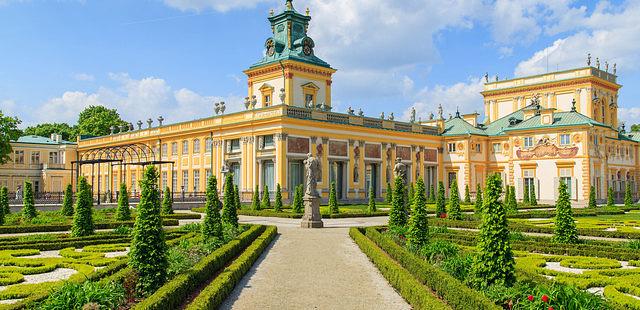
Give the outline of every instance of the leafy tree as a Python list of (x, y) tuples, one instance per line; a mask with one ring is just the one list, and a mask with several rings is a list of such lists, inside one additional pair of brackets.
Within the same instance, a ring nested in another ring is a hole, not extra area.
[(482, 205), (483, 201), (482, 196), (482, 188), (480, 184), (478, 183), (477, 185), (475, 203), (474, 208), (475, 214), (481, 214), (482, 210)]
[(0, 191), (0, 211), (5, 215), (10, 214), (9, 198), (8, 193), (8, 189), (5, 185)]
[(232, 174), (227, 174), (225, 179), (224, 188), (224, 200), (222, 214), (222, 224), (230, 225), (236, 228), (238, 227), (237, 202), (235, 198), (235, 190), (234, 188)]
[(386, 192), (385, 201), (387, 204), (391, 204), (393, 201), (393, 190), (390, 184), (391, 183), (387, 183)]
[(404, 227), (407, 223), (407, 217), (405, 195), (404, 182), (401, 177), (396, 177), (394, 185), (393, 202), (389, 216), (389, 227)]
[(446, 215), (447, 211), (446, 212), (445, 201), (445, 195), (444, 186), (442, 181), (439, 181), (438, 188), (438, 193), (436, 199), (436, 217), (442, 217)]
[(595, 208), (597, 207), (596, 198), (595, 187), (593, 186), (590, 187), (589, 198), (588, 207), (591, 208)]
[(165, 188), (164, 196), (162, 202), (162, 214), (173, 214), (174, 212), (172, 207), (173, 205), (173, 199), (172, 194), (170, 189), (167, 185)]
[(631, 127), (631, 131), (637, 132), (640, 131), (640, 124), (633, 124)]
[(274, 211), (279, 212), (282, 210), (283, 206), (281, 190), (281, 187), (279, 183), (276, 186), (275, 200), (274, 205)]
[(292, 211), (295, 213), (302, 213), (304, 208), (303, 203), (303, 185), (301, 184), (295, 187), (293, 200), (292, 207)]
[(414, 197), (413, 208), (413, 212), (409, 222), (409, 226), (407, 234), (407, 244), (410, 248), (419, 249), (428, 243), (428, 233), (429, 229), (428, 225), (426, 203), (425, 186), (422, 177), (419, 177), (416, 184), (416, 194)]
[(129, 264), (138, 275), (137, 288), (142, 295), (149, 295), (159, 288), (166, 280), (168, 263), (167, 254), (168, 250), (165, 240), (165, 236), (162, 224), (162, 219), (160, 214), (161, 204), (158, 186), (157, 187), (158, 172), (154, 166), (146, 166), (143, 177), (139, 184), (141, 189), (140, 197), (140, 201), (137, 207), (137, 213), (132, 236), (131, 247), (131, 251), (129, 255)]
[(66, 216), (72, 216), (74, 213), (73, 198), (73, 194), (72, 185), (68, 184), (65, 189), (62, 205), (62, 214)]
[(12, 150), (11, 146), (10, 141), (19, 139), (18, 138), (22, 135), (22, 131), (17, 127), (21, 122), (18, 118), (6, 116), (0, 111), (0, 164), (4, 164), (11, 160), (11, 156)]
[(433, 183), (430, 187), (429, 196), (429, 202), (433, 203), (436, 202), (437, 197), (436, 199), (434, 184), (433, 186)]
[(458, 220), (462, 219), (462, 215), (461, 213), (459, 193), (458, 188), (457, 182), (455, 179), (451, 182), (450, 187), (449, 208), (448, 207), (449, 211), (448, 217), (452, 218), (450, 219)]
[(255, 190), (253, 191), (252, 200), (252, 204), (251, 206), (252, 210), (261, 210), (260, 200), (259, 193), (259, 188), (257, 184), (255, 187)]
[(531, 187), (529, 192), (530, 194), (529, 204), (532, 206), (537, 206), (537, 202), (535, 186), (534, 184), (531, 184)]
[(494, 284), (510, 286), (515, 282), (515, 263), (510, 243), (506, 212), (503, 204), (500, 199), (502, 188), (502, 182), (499, 175), (495, 174), (488, 178), (484, 194), (483, 207), (483, 220), (480, 227), (479, 238), (477, 246), (477, 253), (474, 260), (473, 269), (476, 284), (481, 288), (485, 288)]
[(76, 204), (71, 232), (72, 236), (77, 237), (86, 236), (94, 234), (94, 225), (92, 215), (93, 200), (90, 186), (85, 178), (81, 176), (78, 185), (78, 190), (76, 194)]
[(25, 129), (24, 132), (25, 135), (33, 135), (45, 137), (49, 137), (53, 134), (60, 134), (63, 140), (71, 141), (75, 140), (76, 132), (76, 128), (71, 126), (66, 123), (42, 123), (34, 126), (30, 126)]
[(261, 208), (263, 209), (267, 209), (271, 208), (270, 198), (268, 186), (265, 184), (263, 188), (263, 194), (261, 204)]
[(466, 204), (470, 204), (471, 202), (471, 198), (470, 193), (469, 186), (467, 183), (465, 186), (465, 190), (464, 203)]
[(610, 187), (608, 188), (607, 199), (607, 207), (611, 208), (615, 206), (614, 197), (614, 192), (612, 187)]
[(220, 214), (220, 202), (217, 189), (217, 178), (212, 174), (207, 181), (205, 209), (205, 217), (203, 221), (202, 230), (203, 238), (208, 239), (213, 237), (218, 238), (222, 238), (223, 233), (222, 226), (222, 220)]
[(129, 206), (129, 195), (125, 181), (120, 184), (120, 192), (118, 198), (118, 204), (116, 212), (116, 219), (119, 221), (126, 221), (131, 220), (131, 214)]
[(633, 206), (633, 202), (631, 186), (630, 182), (626, 182), (625, 190), (624, 203), (625, 207), (629, 208)]
[(34, 195), (32, 188), (32, 183), (29, 181), (24, 181), (23, 210), (22, 218), (29, 221), (37, 216), (37, 211), (36, 213)]
[(236, 210), (238, 210), (242, 209), (241, 198), (239, 189), (238, 185), (235, 185), (234, 188), (234, 196), (236, 204)]
[(329, 211), (331, 214), (335, 214), (339, 213), (338, 203), (337, 200), (336, 187), (335, 182), (331, 182), (330, 186), (329, 205)]
[(110, 134), (110, 127), (113, 126), (119, 127), (128, 123), (123, 121), (116, 109), (109, 109), (103, 106), (89, 106), (81, 112), (80, 111), (77, 128), (77, 134), (82, 135), (86, 135), (101, 136)]
[(530, 200), (529, 187), (527, 184), (524, 184), (524, 188), (523, 201), (524, 204), (529, 204)]
[(375, 200), (375, 192), (373, 186), (370, 186), (369, 188), (368, 207), (368, 213), (371, 214), (377, 211), (377, 208)]
[(572, 211), (570, 199), (567, 188), (567, 184), (564, 182), (560, 182), (558, 199), (556, 203), (556, 215), (555, 222), (554, 241), (562, 243), (578, 243), (578, 233)]

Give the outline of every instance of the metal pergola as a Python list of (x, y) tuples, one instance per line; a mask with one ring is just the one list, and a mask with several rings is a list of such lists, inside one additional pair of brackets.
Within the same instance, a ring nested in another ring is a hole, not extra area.
[(77, 192), (78, 181), (81, 173), (81, 169), (83, 165), (91, 165), (91, 173), (92, 195), (93, 197), (94, 179), (95, 175), (94, 170), (96, 163), (97, 165), (97, 204), (100, 205), (100, 170), (101, 164), (109, 163), (109, 181), (112, 180), (114, 166), (119, 166), (120, 176), (119, 185), (126, 181), (126, 166), (137, 166), (158, 165), (161, 171), (162, 164), (170, 164), (173, 172), (174, 161), (170, 161), (156, 160), (156, 155), (151, 147), (143, 143), (133, 143), (131, 144), (95, 148), (84, 151), (78, 155), (78, 160), (71, 162), (72, 182), (75, 180), (75, 188)]

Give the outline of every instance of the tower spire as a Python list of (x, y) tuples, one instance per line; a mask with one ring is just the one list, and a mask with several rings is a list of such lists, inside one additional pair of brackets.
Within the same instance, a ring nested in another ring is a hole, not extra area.
[(293, 8), (293, 3), (292, 5), (293, 0), (287, 0), (285, 6), (286, 6), (286, 10), (291, 11), (295, 10)]

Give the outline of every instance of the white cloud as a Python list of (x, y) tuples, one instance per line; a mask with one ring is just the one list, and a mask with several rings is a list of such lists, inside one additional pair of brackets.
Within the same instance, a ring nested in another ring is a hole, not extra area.
[(640, 124), (640, 107), (636, 107), (626, 108), (622, 107), (618, 109), (619, 119), (625, 123), (626, 125), (627, 130), (630, 130), (632, 124)]
[(73, 76), (74, 79), (80, 81), (94, 81), (95, 79), (96, 78), (92, 75), (85, 73), (77, 73), (73, 74)]
[(209, 9), (221, 12), (225, 12), (236, 9), (254, 8), (257, 4), (268, 2), (274, 2), (274, 0), (164, 0), (164, 3), (168, 6), (184, 11), (197, 11), (197, 12)]
[[(437, 115), (437, 107), (442, 104), (445, 118), (450, 114), (455, 115), (457, 108), (462, 114), (477, 112), (482, 116), (484, 111), (481, 111), (483, 99), (480, 93), (483, 88), (483, 81), (479, 78), (469, 78), (467, 82), (461, 82), (450, 85), (437, 85), (431, 88), (426, 87), (420, 90), (415, 93), (415, 103), (411, 106), (416, 108), (417, 117), (421, 117), (423, 120), (427, 120), (431, 112)], [(406, 120), (409, 119), (410, 111), (409, 107), (404, 113), (402, 118)]]

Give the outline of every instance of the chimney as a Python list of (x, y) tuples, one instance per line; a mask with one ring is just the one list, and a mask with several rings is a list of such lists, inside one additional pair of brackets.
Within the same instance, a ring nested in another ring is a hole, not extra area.
[(477, 120), (479, 115), (478, 113), (470, 113), (472, 114), (468, 114), (462, 115), (462, 118), (467, 122), (473, 126), (477, 126), (478, 122)]
[(540, 115), (541, 125), (550, 125), (554, 123), (554, 113), (555, 109), (553, 108), (547, 108), (545, 109), (541, 109), (540, 111)]

